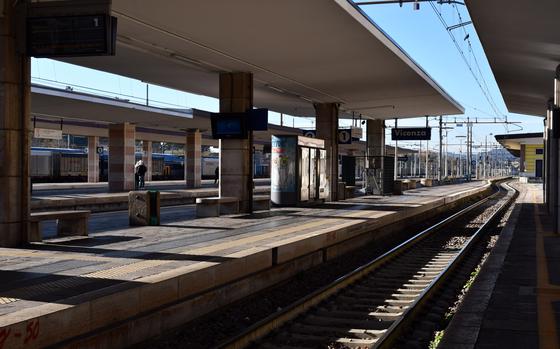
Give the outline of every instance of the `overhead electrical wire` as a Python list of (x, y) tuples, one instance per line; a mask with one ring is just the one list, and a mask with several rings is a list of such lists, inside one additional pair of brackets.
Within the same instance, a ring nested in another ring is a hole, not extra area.
[[(463, 25), (462, 29), (469, 47), (469, 50), (473, 58), (473, 60), (478, 71), (483, 84), (486, 91), (490, 99), (493, 110), (499, 110), (499, 108), (495, 102), (489, 88), (485, 78), (480, 67), (478, 60), (474, 52), (471, 41), (465, 27)], [(452, 7), (453, 6), (458, 15), (459, 23), (464, 23), (462, 16), (457, 5), (453, 3)]]
[[(447, 30), (449, 27), (442, 14), (432, 2), (429, 2), (430, 5), (438, 18), (444, 27), (462, 58), (464, 62), (467, 66), (472, 75), (491, 108), (497, 117), (503, 117), (503, 114), (500, 113), (491, 96), (488, 91), (484, 89), (483, 84), (487, 87), (486, 82), (482, 83), (468, 61), (466, 56), (464, 52), (451, 31)], [(466, 37), (466, 40), (469, 40), (469, 46), (472, 48), (470, 44), (470, 39)], [(475, 57), (475, 60), (478, 67), (478, 64)], [(481, 73), (482, 81), (484, 79)], [(474, 58), (474, 52), (473, 55)]]

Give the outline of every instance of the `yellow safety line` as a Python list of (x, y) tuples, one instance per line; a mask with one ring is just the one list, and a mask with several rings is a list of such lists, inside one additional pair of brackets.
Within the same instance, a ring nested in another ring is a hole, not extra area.
[(549, 349), (559, 349), (558, 336), (556, 328), (556, 320), (552, 303), (554, 301), (560, 300), (560, 287), (549, 284), (549, 278), (544, 241), (545, 237), (554, 235), (546, 233), (538, 213), (536, 193), (534, 190), (532, 194), (534, 206), (533, 210), (536, 226), (536, 245), (537, 279), (537, 298), (538, 320), (539, 347)]

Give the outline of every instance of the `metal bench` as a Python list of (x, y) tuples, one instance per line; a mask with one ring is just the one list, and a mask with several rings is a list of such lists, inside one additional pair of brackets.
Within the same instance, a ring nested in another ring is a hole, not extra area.
[(217, 217), (221, 214), (232, 214), (239, 213), (239, 199), (235, 197), (209, 197), (205, 198), (196, 198), (196, 213), (197, 217)]
[(57, 220), (57, 236), (88, 236), (88, 220), (91, 212), (88, 210), (75, 210), (73, 211), (55, 211), (31, 213), (29, 219), (30, 225), (29, 242), (38, 242), (42, 241), (41, 226), (41, 221), (53, 220)]

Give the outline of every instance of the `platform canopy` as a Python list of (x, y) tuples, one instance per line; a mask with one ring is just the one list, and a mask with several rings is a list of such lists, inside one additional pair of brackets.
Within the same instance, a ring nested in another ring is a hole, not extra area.
[(540, 0), (536, 1), (518, 0), (466, 0), (467, 6), (479, 37), (508, 109), (512, 112), (546, 117), (547, 102), (549, 98), (553, 96), (555, 70), (560, 62), (560, 32), (558, 28), (558, 16), (560, 12), (560, 0)]
[[(211, 131), (210, 112), (197, 109), (169, 109), (142, 105), (123, 99), (117, 99), (113, 97), (106, 97), (34, 84), (31, 88), (31, 115), (40, 127), (44, 127), (46, 123), (51, 124), (47, 128), (59, 129), (62, 125), (69, 132), (84, 135), (96, 135), (98, 130), (106, 130), (108, 124), (128, 122), (136, 125), (138, 131), (148, 134), (153, 133), (153, 138), (161, 137), (162, 134), (170, 137), (165, 141), (181, 143), (184, 139), (186, 129), (198, 129), (202, 131), (206, 139), (211, 139)], [(272, 134), (296, 134), (301, 135), (303, 131), (298, 128), (268, 124), (268, 131), (254, 132), (254, 139), (256, 143), (268, 144)], [(364, 146), (363, 142), (355, 141), (350, 144), (340, 145), (344, 150), (363, 151)], [(217, 140), (209, 141), (217, 144)]]
[(519, 157), (520, 155), (521, 144), (526, 144), (543, 145), (543, 132), (539, 133), (533, 133), (513, 134), (495, 135), (495, 139), (506, 149), (514, 156)]
[(105, 123), (118, 123), (129, 122), (144, 126), (172, 129), (185, 129), (198, 127), (193, 118), (193, 110), (189, 109), (183, 110), (174, 110), (136, 104), (122, 99), (111, 98), (37, 85), (32, 85), (31, 90), (31, 115), (67, 119), (77, 119)]
[(362, 114), (364, 118), (386, 118), (463, 113), (463, 107), (444, 91), (437, 83), (355, 5), (349, 0), (291, 0), (273, 1), (251, 0), (236, 1), (226, 0), (203, 1), (193, 0), (167, 0), (164, 4), (154, 1), (112, 0), (112, 13), (118, 18), (117, 55), (112, 57), (93, 57), (64, 59), (68, 62), (206, 96), (219, 97), (218, 72), (251, 71), (254, 76), (254, 102), (256, 106), (296, 116), (315, 116), (313, 103), (340, 103), (343, 117)]

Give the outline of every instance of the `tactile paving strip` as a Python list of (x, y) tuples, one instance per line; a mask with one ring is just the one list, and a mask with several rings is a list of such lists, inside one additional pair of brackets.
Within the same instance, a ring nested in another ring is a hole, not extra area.
[(15, 297), (4, 297), (0, 298), (0, 304), (9, 304), (23, 299), (27, 299), (31, 300), (39, 298), (39, 297), (44, 298), (53, 293), (56, 292), (81, 286), (93, 281), (85, 278), (77, 277), (72, 277), (36, 284), (9, 291)]
[(125, 275), (131, 273), (150, 268), (159, 266), (164, 264), (171, 263), (167, 260), (147, 260), (145, 261), (137, 262), (124, 265), (120, 266), (83, 275), (84, 277), (91, 278), (102, 278), (106, 279), (109, 278), (113, 278)]

